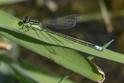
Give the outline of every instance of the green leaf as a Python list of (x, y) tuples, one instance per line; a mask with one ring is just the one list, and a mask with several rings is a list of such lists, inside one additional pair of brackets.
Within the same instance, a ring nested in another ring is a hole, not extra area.
[[(19, 39), (18, 39), (12, 36), (5, 33), (4, 34), (5, 36), (13, 40), (20, 45), (33, 51), (42, 55), (43, 56), (44, 56), (54, 61), (59, 64), (63, 65), (64, 67), (69, 69), (73, 71), (86, 77), (95, 81), (101, 80), (103, 76), (97, 71), (95, 66), (88, 61), (87, 59), (82, 56), (80, 56), (80, 54), (70, 49), (60, 47), (48, 45), (49, 44), (36, 43), (32, 41), (28, 42), (30, 41), (26, 41)], [(17, 34), (20, 36), (22, 35)]]
[[(121, 54), (116, 52), (110, 51), (112, 50), (104, 49), (103, 51), (99, 51), (83, 44), (78, 43), (71, 40), (55, 34), (43, 31), (37, 31), (39, 32), (36, 32), (40, 34), (35, 34), (37, 33), (33, 30), (32, 29), (27, 32), (23, 32), (25, 31), (18, 29), (22, 27), (18, 25), (18, 23), (20, 20), (2, 11), (0, 11), (0, 22), (1, 30), (3, 26), (6, 29), (8, 29), (16, 32), (20, 34), (26, 34), (26, 35), (31, 37), (32, 39), (33, 37), (36, 42), (39, 40), (39, 41), (47, 43), (56, 45), (66, 47), (82, 52), (90, 54), (98, 57), (107, 59), (118, 62), (123, 63), (124, 63), (124, 58), (123, 54)], [(24, 39), (28, 39), (26, 38), (21, 38)], [(10, 27), (12, 28), (9, 28)], [(11, 33), (12, 35), (12, 32)], [(35, 40), (36, 39), (38, 40)]]
[(5, 74), (7, 75), (12, 74), (14, 73), (12, 69), (10, 68), (8, 64), (7, 64), (2, 61), (0, 63), (0, 73)]
[[(23, 76), (31, 78), (32, 80), (33, 82), (33, 80), (37, 82), (38, 83), (59, 83), (57, 82), (61, 79), (53, 75), (47, 74), (43, 72), (38, 72), (30, 70), (25, 69), (20, 66), (16, 64), (11, 64), (11, 67), (15, 69), (13, 70), (15, 70)], [(72, 81), (66, 80), (65, 79), (64, 83), (74, 83)]]
[(1, 5), (14, 4), (15, 3), (27, 1), (28, 0), (0, 0), (0, 5)]
[[(2, 73), (4, 75), (11, 75), (18, 79), (21, 83), (30, 83), (28, 82), (33, 83), (37, 83), (35, 82), (42, 83), (57, 83), (60, 79), (61, 78), (54, 75), (43, 73), (45, 72), (41, 70), (40, 72), (33, 71), (28, 69), (26, 69), (17, 64), (13, 63), (0, 62), (0, 73)], [(64, 83), (74, 83), (71, 81), (66, 79), (65, 81), (64, 79)]]
[[(73, 71), (90, 79), (95, 81), (99, 81), (103, 80), (103, 74), (98, 71), (100, 70), (86, 58), (82, 56), (76, 51), (75, 51), (72, 49), (64, 48), (66, 47), (54, 46), (59, 44), (57, 43), (61, 43), (59, 42), (51, 39), (47, 32), (42, 32), (45, 36), (41, 37), (41, 39), (35, 39), (38, 38), (35, 32), (34, 34), (32, 29), (32, 32), (33, 36), (33, 37), (23, 34), (25, 33), (18, 30), (16, 29), (19, 28), (18, 24), (19, 20), (16, 18), (8, 14), (1, 11), (0, 14), (0, 18), (4, 18), (4, 21), (0, 20), (1, 32), (2, 30), (1, 34), (5, 35), (5, 36), (14, 41), (18, 44), (37, 53), (50, 59), (59, 64), (64, 66), (64, 67), (69, 69)], [(76, 43), (72, 41), (62, 37), (59, 37), (63, 39), (59, 40), (65, 44), (63, 45), (65, 45), (70, 42), (71, 44), (71, 42)], [(50, 40), (48, 40), (45, 42), (47, 38), (48, 36)], [(49, 45), (49, 41), (50, 41), (53, 43), (50, 43)], [(51, 44), (54, 43), (55, 45), (53, 45)], [(58, 37), (60, 36), (54, 35)], [(63, 40), (63, 41), (60, 40), (64, 39)], [(43, 37), (43, 41), (42, 39)], [(82, 46), (84, 46), (83, 44)], [(66, 42), (63, 42), (64, 41)]]
[[(43, 69), (36, 67), (38, 66), (33, 66), (33, 65), (26, 61), (24, 61), (22, 62), (21, 60), (21, 65), (18, 65), (17, 62), (8, 61), (9, 58), (4, 57), (9, 55), (3, 54), (2, 55), (0, 51), (0, 74), (6, 75), (8, 76), (12, 76), (16, 78), (22, 83), (36, 83), (36, 82), (40, 83), (44, 82), (42, 83), (57, 83), (61, 78), (61, 77), (54, 74), (55, 73), (49, 73), (51, 72), (47, 69), (48, 70), (41, 68)], [(65, 79), (64, 82), (67, 83), (73, 83), (72, 81)], [(27, 65), (26, 67), (24, 66)], [(4, 58), (4, 61), (3, 59)]]

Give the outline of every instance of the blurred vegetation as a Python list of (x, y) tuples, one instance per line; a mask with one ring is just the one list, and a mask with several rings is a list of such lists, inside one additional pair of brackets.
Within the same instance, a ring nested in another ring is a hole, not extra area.
[[(124, 23), (123, 25), (124, 19), (124, 1), (122, 0), (0, 0), (0, 8), (5, 11), (21, 19), (25, 16), (27, 16), (38, 19), (38, 20), (42, 21), (46, 19), (63, 16), (73, 14), (80, 14), (81, 16), (78, 23), (77, 24), (74, 28), (67, 30), (52, 30), (66, 34), (79, 39), (88, 41), (97, 45), (104, 45), (104, 44), (112, 39), (116, 40), (110, 45), (108, 49), (115, 51), (115, 52), (124, 53), (124, 43), (123, 45), (124, 39)], [(80, 74), (78, 73), (72, 70), (71, 71), (67, 69), (62, 66), (57, 64), (51, 60), (48, 59), (41, 56), (35, 56), (39, 54), (37, 54), (29, 50), (28, 50), (21, 46), (18, 46), (13, 42), (2, 36), (0, 36), (0, 61), (1, 59), (0, 67), (0, 71), (3, 71), (0, 75), (0, 83), (32, 83), (30, 82), (35, 83), (35, 80), (41, 81), (42, 82), (43, 81), (47, 83), (53, 83), (59, 81), (63, 76), (68, 75), (69, 75), (69, 79), (73, 80), (74, 82), (75, 83), (93, 83), (93, 81), (91, 81)], [(91, 61), (96, 64), (104, 71), (106, 75), (106, 79), (104, 83), (123, 83), (124, 79), (124, 65), (119, 63), (114, 62), (99, 58), (92, 57), (90, 58), (95, 58)], [(72, 50), (68, 50), (73, 52), (69, 54), (74, 54), (78, 56), (79, 54), (86, 55), (88, 54), (83, 53), (76, 53)], [(64, 79), (66, 80), (61, 83), (73, 83), (69, 80)], [(8, 74), (8, 72), (10, 73), (12, 74)], [(33, 78), (36, 80), (31, 79)], [(40, 79), (43, 78), (43, 80)], [(33, 72), (36, 71), (38, 72)]]

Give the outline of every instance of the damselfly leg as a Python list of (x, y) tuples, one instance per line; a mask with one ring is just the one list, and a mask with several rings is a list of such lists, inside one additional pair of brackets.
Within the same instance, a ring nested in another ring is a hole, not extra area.
[(29, 27), (30, 29), (29, 25), (28, 25), (24, 23), (20, 25), (19, 23), (19, 25), (22, 27), (18, 29), (23, 30), (25, 31), (23, 32), (25, 32), (29, 31)]

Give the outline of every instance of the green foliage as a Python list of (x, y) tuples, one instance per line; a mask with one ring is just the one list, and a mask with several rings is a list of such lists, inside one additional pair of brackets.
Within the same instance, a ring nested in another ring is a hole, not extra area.
[(27, 1), (28, 0), (0, 0), (0, 5), (1, 5), (14, 4), (15, 3)]
[[(28, 31), (30, 32), (25, 32), (28, 34), (26, 34), (19, 29), (21, 27), (18, 24), (19, 20), (16, 18), (2, 11), (1, 10), (0, 18), (4, 18), (5, 19), (0, 21), (1, 30), (1, 34), (2, 34), (8, 38), (12, 40), (18, 44), (37, 53), (48, 58), (61, 65), (73, 71), (90, 79), (96, 81), (102, 80), (103, 79), (103, 75), (100, 73), (98, 68), (93, 64), (85, 57), (80, 55), (78, 51), (72, 50), (74, 49), (65, 48), (66, 45), (70, 43), (71, 45), (71, 43), (76, 44), (74, 42), (68, 39), (49, 33), (50, 34), (54, 36), (63, 43), (57, 42), (56, 43), (55, 39), (51, 38), (52, 37), (48, 35), (48, 32), (43, 32), (41, 30), (40, 34), (41, 38), (38, 39), (38, 37), (34, 31), (32, 30)], [(78, 46), (79, 45), (81, 45), (81, 44), (76, 43)], [(51, 41), (52, 43), (48, 42)], [(82, 45), (85, 47), (87, 46)], [(42, 33), (43, 33), (45, 34), (43, 35)], [(62, 47), (60, 46), (63, 45)], [(32, 35), (29, 35), (30, 34)]]

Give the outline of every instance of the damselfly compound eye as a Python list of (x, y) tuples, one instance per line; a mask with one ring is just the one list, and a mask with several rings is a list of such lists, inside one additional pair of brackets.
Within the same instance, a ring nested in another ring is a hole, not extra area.
[(19, 26), (23, 25), (23, 23), (24, 22), (20, 21), (18, 23)]

